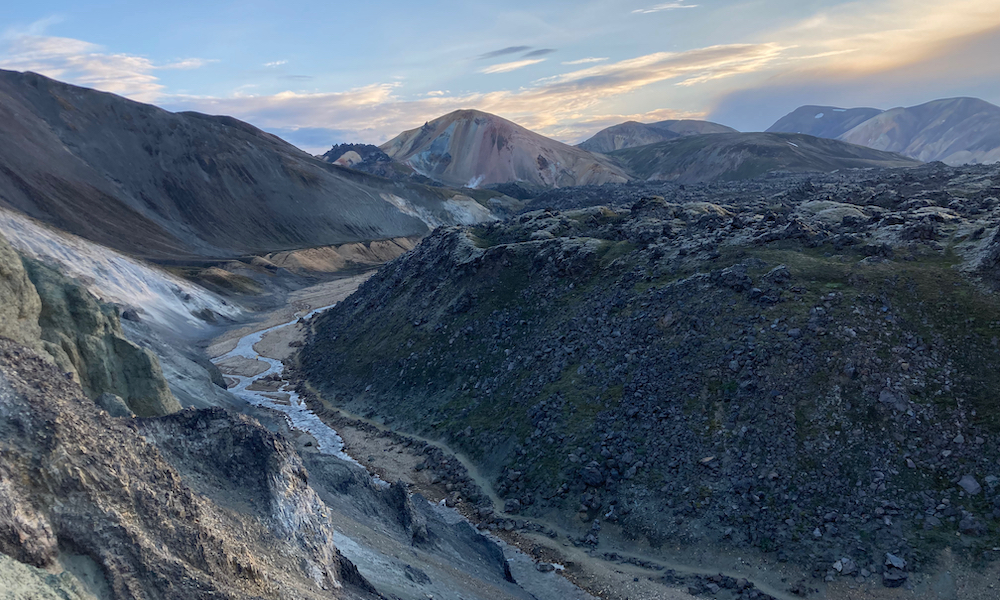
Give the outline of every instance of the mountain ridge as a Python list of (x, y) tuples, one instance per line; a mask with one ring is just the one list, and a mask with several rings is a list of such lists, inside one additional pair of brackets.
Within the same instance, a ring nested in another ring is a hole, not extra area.
[(0, 203), (27, 215), (98, 243), (143, 257), (155, 259), (202, 256), (223, 257), (427, 234), (430, 222), (457, 222), (446, 205), (458, 192), (403, 182), (394, 182), (324, 163), (274, 136), (232, 117), (170, 112), (110, 94), (63, 83), (32, 73), (0, 71), (0, 182)]
[(720, 133), (678, 138), (673, 140), (611, 152), (609, 156), (619, 161), (638, 180), (653, 181), (662, 180), (683, 183), (696, 183), (755, 178), (772, 171), (813, 172), (826, 172), (850, 168), (893, 167), (915, 166), (920, 162), (898, 155), (838, 141), (801, 134), (771, 133)]
[(472, 187), (521, 181), (545, 187), (563, 187), (590, 183), (623, 182), (628, 178), (617, 165), (603, 157), (543, 136), (503, 118), (479, 110), (463, 109), (447, 114), (426, 123), (421, 127), (404, 132), (379, 147), (389, 156), (408, 165), (421, 174), (449, 185)]
[(630, 121), (603, 129), (587, 140), (576, 146), (592, 152), (605, 153), (644, 145), (691, 135), (701, 135), (713, 133), (738, 133), (735, 129), (712, 122), (696, 120), (668, 120), (647, 124), (634, 121)]
[(839, 140), (880, 150), (895, 152), (926, 162), (940, 161), (953, 166), (964, 164), (990, 163), (1000, 161), (1000, 107), (980, 99), (969, 97), (942, 98), (911, 107), (899, 107), (888, 110), (865, 108), (846, 109), (834, 107), (809, 105), (800, 107), (782, 118), (769, 128), (767, 132), (798, 132)]

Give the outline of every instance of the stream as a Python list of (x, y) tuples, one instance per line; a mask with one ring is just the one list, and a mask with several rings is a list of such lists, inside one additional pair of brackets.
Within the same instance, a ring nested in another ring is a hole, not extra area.
[[(257, 380), (274, 375), (281, 375), (285, 367), (281, 360), (262, 356), (253, 348), (268, 334), (282, 328), (295, 325), (301, 319), (307, 319), (337, 305), (333, 304), (318, 308), (284, 323), (254, 332), (240, 338), (233, 350), (212, 359), (217, 365), (229, 359), (238, 358), (267, 363), (268, 369), (251, 377), (226, 373), (226, 377), (236, 380), (236, 384), (228, 388), (230, 392), (253, 406), (276, 411), (284, 415), (292, 429), (306, 433), (315, 439), (318, 451), (365, 468), (360, 463), (344, 451), (344, 442), (338, 433), (326, 424), (309, 409), (296, 392), (283, 386), (278, 392), (252, 390), (248, 389)], [(538, 571), (533, 559), (517, 548), (492, 535), (486, 536), (500, 546), (515, 578), (521, 588), (535, 598), (560, 598), (568, 600), (598, 600), (555, 573)], [(358, 561), (371, 554), (352, 539), (338, 532), (336, 542), (349, 559)], [(443, 502), (432, 505), (445, 520), (452, 523), (465, 520), (456, 510), (444, 507)], [(377, 485), (385, 486), (389, 485), (374, 474), (370, 476)], [(272, 396), (287, 396), (287, 401)]]
[(269, 365), (267, 370), (254, 376), (226, 375), (237, 381), (236, 385), (229, 388), (229, 391), (251, 405), (283, 413), (292, 428), (309, 434), (316, 440), (317, 449), (321, 452), (361, 466), (356, 460), (344, 452), (344, 444), (342, 438), (311, 411), (307, 407), (296, 391), (282, 388), (277, 394), (287, 395), (289, 401), (285, 402), (271, 397), (274, 392), (248, 390), (255, 380), (283, 373), (285, 367), (282, 361), (260, 355), (253, 347), (268, 334), (279, 329), (295, 325), (301, 319), (307, 319), (336, 305), (335, 304), (315, 309), (302, 317), (297, 317), (288, 322), (255, 332), (240, 338), (233, 350), (212, 360), (216, 365), (230, 358), (240, 358), (267, 363)]

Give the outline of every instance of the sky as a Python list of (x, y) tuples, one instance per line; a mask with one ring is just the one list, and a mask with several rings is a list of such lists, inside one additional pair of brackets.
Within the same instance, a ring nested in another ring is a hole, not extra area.
[(371, 0), (367, 2), (237, 1), (44, 0), (6, 4), (0, 24), (0, 68), (38, 73), (166, 108), (235, 116), (282, 137), (310, 153), (321, 153), (338, 142), (380, 143), (455, 109), (475, 108), (496, 114), (566, 143), (578, 143), (602, 128), (628, 120), (708, 119), (745, 131), (759, 131), (802, 104), (889, 108), (914, 105), (943, 97), (974, 96), (1000, 105), (1000, 0), (683, 0), (665, 1), (512, 0), (481, 2)]

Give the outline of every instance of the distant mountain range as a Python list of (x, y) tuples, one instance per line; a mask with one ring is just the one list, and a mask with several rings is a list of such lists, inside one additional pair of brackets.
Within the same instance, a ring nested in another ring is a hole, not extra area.
[(235, 119), (192, 113), (174, 113), (109, 94), (61, 83), (33, 73), (0, 71), (0, 204), (77, 235), (135, 255), (153, 259), (202, 256), (216, 258), (425, 234), (435, 225), (492, 218), (490, 210), (453, 190), (391, 181), (324, 163), (282, 140)]
[(474, 187), (518, 181), (544, 187), (563, 187), (588, 184), (619, 183), (627, 181), (628, 177), (620, 167), (605, 157), (542, 136), (503, 118), (476, 110), (460, 110), (440, 117), (418, 128), (404, 132), (380, 147), (388, 156), (409, 166), (419, 173), (448, 185)]
[(647, 124), (631, 121), (610, 127), (602, 130), (589, 139), (577, 146), (590, 152), (607, 153), (617, 150), (626, 149), (688, 136), (719, 133), (738, 133), (735, 129), (707, 121), (691, 120), (669, 120)]
[(608, 155), (622, 164), (633, 178), (646, 181), (674, 181), (680, 183), (696, 183), (754, 178), (773, 171), (804, 172), (829, 172), (842, 169), (884, 167), (910, 167), (918, 165), (919, 161), (896, 154), (872, 149), (843, 142), (800, 134), (755, 133), (722, 133), (693, 136), (613, 152)]
[(914, 107), (893, 109), (886, 111), (869, 108), (848, 109), (820, 106), (805, 106), (797, 109), (774, 124), (768, 131), (804, 133), (821, 137), (832, 138), (880, 150), (895, 152), (926, 162), (939, 161), (952, 165), (975, 163), (990, 163), (1000, 161), (1000, 107), (975, 98), (954, 98), (933, 101)]

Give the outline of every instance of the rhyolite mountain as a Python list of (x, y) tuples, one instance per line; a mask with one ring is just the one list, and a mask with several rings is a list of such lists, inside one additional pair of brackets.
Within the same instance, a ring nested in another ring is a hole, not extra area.
[(607, 535), (657, 546), (747, 554), (753, 548), (813, 573), (797, 590), (835, 580), (853, 585), (865, 577), (899, 587), (910, 573), (932, 566), (942, 545), (961, 538), (973, 562), (1000, 544), (1000, 422), (995, 399), (1000, 367), (996, 346), (1000, 306), (994, 291), (1000, 259), (1000, 169), (990, 166), (953, 168), (934, 163), (909, 169), (880, 169), (687, 186), (640, 184), (592, 188), (617, 205), (572, 208), (577, 189), (556, 190), (567, 210), (539, 210), (483, 226), (439, 228), (416, 249), (386, 265), (347, 301), (320, 316), (300, 357), (302, 373), (333, 404), (391, 421), (396, 429), (417, 431), (463, 450), (494, 483), (509, 512), (576, 523), (584, 547)]
[(903, 154), (926, 162), (939, 161), (952, 165), (999, 162), (1000, 158), (1000, 107), (975, 98), (956, 98), (935, 101), (913, 107), (891, 109), (857, 126), (839, 137), (844, 141)]
[(800, 107), (780, 119), (765, 131), (775, 133), (800, 133), (818, 137), (836, 139), (860, 124), (882, 113), (882, 109), (870, 108), (855, 108), (847, 109), (830, 106), (822, 106), (808, 105)]
[(0, 71), (0, 203), (64, 230), (131, 254), (157, 259), (198, 256), (221, 257), (426, 234), (430, 223), (455, 223), (476, 212), (490, 213), (467, 198), (454, 199), (455, 191), (387, 180), (328, 164), (263, 131), (233, 118), (192, 113), (173, 113), (106, 93), (62, 83), (33, 73)]
[(876, 150), (839, 141), (798, 134), (754, 133), (719, 133), (684, 137), (668, 141), (615, 151), (607, 155), (620, 163), (635, 180), (652, 181), (662, 180), (683, 183), (694, 183), (754, 178), (773, 171), (808, 172), (827, 172), (843, 169), (883, 167), (905, 167), (919, 165), (919, 161), (896, 154)]
[(579, 185), (626, 182), (628, 178), (621, 168), (605, 157), (548, 138), (495, 115), (475, 110), (459, 110), (425, 123), (422, 127), (404, 132), (380, 147), (388, 156), (409, 166), (419, 173), (447, 185), (473, 187), (512, 182), (521, 182), (544, 187), (562, 187)]
[(722, 125), (706, 121), (694, 120), (667, 120), (648, 124), (632, 121), (609, 127), (600, 131), (590, 138), (577, 146), (590, 152), (607, 153), (617, 150), (630, 148), (687, 136), (717, 133), (736, 133), (735, 129)]
[(770, 128), (768, 132), (796, 132), (836, 139), (880, 150), (894, 152), (926, 162), (939, 161), (954, 165), (999, 162), (1000, 158), (1000, 107), (975, 98), (942, 99), (911, 107), (900, 107), (885, 111), (868, 108), (847, 109), (817, 106), (803, 106), (782, 118)]

